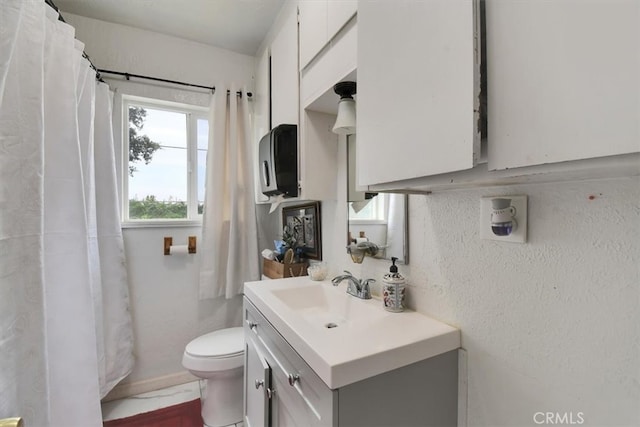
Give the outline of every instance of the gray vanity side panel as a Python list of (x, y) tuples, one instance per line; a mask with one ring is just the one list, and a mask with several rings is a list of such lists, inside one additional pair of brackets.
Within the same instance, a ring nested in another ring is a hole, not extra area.
[(449, 352), (343, 387), (338, 390), (339, 398), (339, 427), (350, 427), (355, 426), (372, 427), (447, 426), (456, 427), (458, 410), (458, 356), (457, 349)]

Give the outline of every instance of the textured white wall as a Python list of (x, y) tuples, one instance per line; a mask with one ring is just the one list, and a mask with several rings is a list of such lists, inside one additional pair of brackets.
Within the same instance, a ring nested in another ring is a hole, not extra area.
[[(574, 183), (541, 184), (458, 191), (410, 197), (410, 264), (399, 268), (409, 279), (408, 303), (410, 307), (461, 329), (463, 346), (468, 352), (468, 426), (535, 426), (535, 412), (572, 413), (576, 423), (580, 412), (586, 426), (640, 426), (640, 253), (640, 178)], [(479, 209), (481, 196), (523, 194), (529, 195), (529, 240), (525, 245), (479, 240)], [(344, 248), (336, 241), (332, 262), (340, 269), (348, 268), (356, 275), (381, 279), (388, 262), (368, 259), (360, 266), (345, 261)]]
[(164, 256), (163, 251), (163, 236), (172, 236), (174, 244), (186, 244), (189, 235), (196, 235), (199, 243), (201, 234), (200, 227), (181, 227), (168, 229), (149, 228), (129, 229), (124, 230), (125, 247), (127, 258), (134, 330), (134, 349), (136, 360), (133, 372), (123, 383), (130, 383), (172, 375), (183, 371), (181, 364), (182, 354), (187, 343), (195, 337), (203, 333), (233, 325), (237, 326), (241, 325), (241, 297), (230, 300), (218, 299), (198, 301), (198, 276), (199, 254)]
[[(241, 325), (241, 298), (198, 301), (198, 255), (163, 256), (163, 236), (172, 236), (176, 244), (186, 244), (188, 235), (196, 235), (199, 243), (201, 235), (200, 227), (178, 227), (173, 228), (129, 228), (124, 230), (124, 236), (132, 306), (136, 361), (133, 371), (121, 384), (126, 390), (127, 384), (138, 384), (161, 379), (153, 386), (181, 379), (180, 374), (185, 372), (181, 365), (181, 359), (186, 343), (200, 334), (224, 327)], [(85, 50), (98, 68), (102, 68), (210, 86), (217, 82), (236, 83), (252, 89), (254, 58), (217, 48), (152, 32), (64, 13), (66, 20), (76, 28), (76, 38), (85, 43)], [(128, 94), (204, 106), (208, 105), (210, 96), (206, 90), (187, 90), (149, 82), (137, 81), (107, 80), (111, 88), (116, 90), (114, 122), (117, 156), (120, 161), (120, 95)]]
[[(462, 329), (462, 346), (469, 351), (469, 425), (534, 425), (533, 414), (542, 411), (584, 413), (585, 424), (595, 426), (640, 425), (640, 182), (637, 178), (593, 182), (534, 185), (447, 193), (411, 198), (411, 306)], [(529, 236), (527, 245), (479, 240), (478, 217), (480, 196), (526, 193), (529, 197)]]
[(252, 86), (254, 57), (203, 44), (158, 33), (70, 14), (63, 12), (65, 20), (76, 28), (76, 38), (85, 44), (85, 50), (95, 65), (99, 68), (132, 73), (209, 86), (217, 82), (236, 83)]

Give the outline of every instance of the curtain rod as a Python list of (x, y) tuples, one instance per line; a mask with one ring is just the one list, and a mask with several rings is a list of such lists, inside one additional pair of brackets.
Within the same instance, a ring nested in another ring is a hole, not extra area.
[[(84, 58), (88, 60), (90, 66), (96, 73), (96, 79), (104, 83), (96, 66), (95, 66), (86, 52), (83, 49), (82, 55)], [(66, 22), (59, 10), (59, 8), (54, 4), (52, 0), (45, 0), (45, 3), (55, 10), (55, 12), (58, 13), (58, 20), (62, 21), (62, 22), (66, 23)]]
[[(103, 74), (109, 74), (123, 76), (128, 80), (131, 78), (137, 78), (150, 80), (173, 84), (199, 88), (207, 89), (213, 92), (215, 91), (215, 86), (207, 86), (188, 83), (179, 81), (171, 80), (148, 76), (133, 74), (124, 72), (114, 71), (102, 69), (98, 69), (97, 72), (102, 75)], [(238, 96), (242, 96), (242, 92), (240, 91), (235, 92)], [(248, 98), (252, 97), (252, 92), (247, 92)], [(227, 89), (227, 94), (231, 93)]]
[[(156, 81), (174, 84), (205, 89), (215, 92), (215, 86), (206, 86), (165, 79), (122, 72), (99, 69), (95, 66), (86, 52), (83, 50), (82, 56), (88, 60), (91, 68), (96, 72), (96, 78), (98, 81), (105, 82), (102, 78), (102, 74), (110, 74), (124, 76), (129, 81), (131, 77)], [(58, 19), (63, 22), (66, 22), (59, 10), (59, 9), (53, 2), (53, 0), (44, 0), (46, 4), (53, 8), (58, 14)], [(252, 93), (247, 91), (247, 97), (251, 99)], [(242, 92), (236, 92), (237, 96), (242, 96)], [(230, 90), (227, 90), (227, 94), (229, 94)]]

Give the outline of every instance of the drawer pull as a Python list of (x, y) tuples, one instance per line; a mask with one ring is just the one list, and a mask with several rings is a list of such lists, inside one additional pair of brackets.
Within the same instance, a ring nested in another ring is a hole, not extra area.
[(264, 380), (262, 380), (256, 379), (255, 382), (255, 388), (258, 389), (262, 386), (264, 385)]
[(290, 374), (292, 373), (288, 374), (288, 382), (290, 386), (294, 386), (296, 382), (297, 382), (300, 380), (300, 376), (297, 374)]
[(246, 322), (249, 327), (251, 330), (255, 330), (256, 329), (258, 325), (257, 323), (252, 321), (248, 319), (247, 318)]

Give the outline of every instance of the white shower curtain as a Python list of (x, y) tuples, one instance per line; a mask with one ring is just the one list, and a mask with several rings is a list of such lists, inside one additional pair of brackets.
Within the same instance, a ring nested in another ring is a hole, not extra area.
[(249, 103), (246, 90), (242, 90), (242, 96), (236, 96), (237, 88), (232, 84), (227, 95), (227, 86), (218, 84), (211, 100), (209, 142), (206, 173), (205, 200), (200, 261), (200, 299), (214, 298), (224, 296), (229, 299), (243, 292), (243, 282), (259, 279), (259, 260), (256, 217), (254, 198), (253, 160)]
[(105, 84), (97, 84), (86, 60), (82, 58), (83, 43), (75, 41), (73, 28), (57, 20), (57, 14), (42, 1), (4, 0), (0, 3), (0, 194), (0, 411), (0, 417), (23, 416), (27, 426), (101, 426), (100, 397), (131, 371), (133, 359), (124, 252), (118, 215), (109, 91)]

